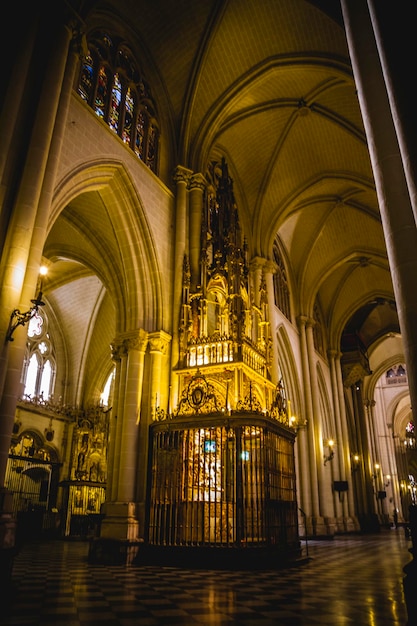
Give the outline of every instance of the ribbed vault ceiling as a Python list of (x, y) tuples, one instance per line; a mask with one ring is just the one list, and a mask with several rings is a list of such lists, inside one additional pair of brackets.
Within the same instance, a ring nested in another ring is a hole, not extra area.
[[(149, 76), (162, 125), (161, 178), (171, 187), (173, 168), (179, 164), (196, 171), (204, 171), (209, 160), (225, 154), (232, 177), (241, 220), (251, 255), (270, 258), (273, 240), (278, 234), (288, 266), (295, 313), (310, 316), (317, 301), (329, 330), (328, 342), (334, 349), (339, 345), (344, 326), (356, 319), (369, 348), (384, 328), (394, 328), (393, 309), (384, 303), (394, 299), (370, 160), (350, 63), (338, 2), (308, 2), (304, 0), (140, 0), (89, 2), (72, 0), (71, 4), (86, 21), (87, 29), (106, 22), (130, 41), (145, 75)], [(102, 222), (99, 227), (116, 272), (121, 271), (117, 242), (109, 224)], [(71, 202), (71, 210), (93, 220), (94, 211), (88, 205), (90, 197)], [(54, 250), (54, 237), (60, 233), (58, 223), (47, 244)], [(80, 248), (86, 252), (90, 243), (79, 241)], [(359, 308), (370, 314), (355, 316)]]

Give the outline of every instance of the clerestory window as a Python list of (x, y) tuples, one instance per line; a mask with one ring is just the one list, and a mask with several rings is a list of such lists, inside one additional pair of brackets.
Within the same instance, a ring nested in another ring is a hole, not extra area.
[(157, 166), (159, 135), (159, 127), (156, 115), (156, 110), (149, 87), (138, 69), (128, 48), (121, 40), (113, 39), (106, 33), (95, 33), (88, 40), (88, 51), (82, 63), (78, 85), (78, 93), (109, 126), (135, 153), (153, 172), (157, 174)]
[(287, 319), (291, 321), (290, 294), (286, 269), (277, 241), (275, 241), (273, 248), (273, 258), (278, 270), (274, 275), (274, 289), (275, 303)]

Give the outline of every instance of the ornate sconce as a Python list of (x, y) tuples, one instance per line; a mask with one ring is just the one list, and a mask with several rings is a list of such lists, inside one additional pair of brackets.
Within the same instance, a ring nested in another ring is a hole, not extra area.
[(289, 426), (293, 429), (298, 433), (299, 430), (303, 430), (306, 429), (308, 423), (307, 419), (303, 420), (300, 420), (297, 416), (292, 415), (289, 419)]
[(332, 461), (334, 457), (334, 452), (333, 445), (334, 447), (334, 442), (332, 439), (328, 439), (325, 445), (327, 445), (328, 451), (327, 455), (325, 452), (324, 457), (324, 465), (328, 464), (326, 463)]
[[(18, 309), (14, 309), (11, 313), (8, 330), (6, 336), (6, 341), (14, 341), (13, 334), (18, 326), (25, 326), (37, 312), (40, 307), (45, 305), (42, 299), (42, 280), (41, 278), (38, 294), (35, 299), (31, 299), (32, 306), (29, 310), (22, 312)], [(46, 275), (47, 271), (47, 267), (41, 266), (40, 273), (41, 277)]]
[(388, 473), (385, 477), (386, 482), (385, 483), (385, 487), (389, 487), (390, 486), (391, 478), (391, 477)]
[(10, 319), (8, 331), (6, 335), (6, 341), (14, 341), (13, 334), (16, 329), (19, 325), (25, 326), (35, 314), (40, 306), (44, 306), (46, 304), (42, 300), (42, 293), (40, 290), (36, 298), (31, 300), (33, 306), (27, 311), (22, 313), (19, 309), (15, 309), (12, 313)]

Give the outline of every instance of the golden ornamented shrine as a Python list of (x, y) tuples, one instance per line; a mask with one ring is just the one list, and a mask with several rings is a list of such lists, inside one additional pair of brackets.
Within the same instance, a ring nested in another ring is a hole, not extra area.
[(277, 386), (271, 380), (271, 341), (265, 288), (262, 275), (257, 288), (250, 284), (245, 249), (233, 194), (233, 185), (224, 160), (220, 165), (214, 163), (204, 205), (199, 277), (194, 276), (187, 257), (184, 261), (179, 365), (176, 371), (179, 378), (179, 398), (175, 411), (166, 413), (157, 407), (150, 432), (149, 479), (149, 500), (147, 526), (147, 542), (141, 553), (166, 557), (188, 547), (188, 557), (204, 551), (205, 559), (215, 559), (213, 548), (234, 548), (234, 555), (247, 555), (248, 547), (274, 562), (277, 556), (294, 557), (300, 554), (298, 532), (294, 450), (295, 431), (289, 425), (288, 405), (282, 380)]

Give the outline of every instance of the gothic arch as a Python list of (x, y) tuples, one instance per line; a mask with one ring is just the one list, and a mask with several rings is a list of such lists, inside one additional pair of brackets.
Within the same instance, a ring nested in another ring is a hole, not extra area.
[[(131, 328), (146, 327), (151, 319), (154, 326), (148, 330), (160, 329), (163, 325), (165, 302), (167, 290), (163, 289), (160, 269), (156, 252), (157, 248), (147, 218), (140, 194), (125, 167), (119, 161), (100, 161), (86, 163), (69, 172), (57, 188), (48, 227), (48, 236), (59, 219), (70, 206), (73, 216), (71, 218), (81, 222), (81, 228), (85, 229), (91, 239), (97, 243), (98, 256), (95, 251), (89, 255), (81, 254), (77, 258), (77, 250), (73, 245), (69, 245), (66, 251), (70, 257), (80, 262), (87, 262), (89, 269), (98, 275), (108, 290), (114, 302), (121, 306), (117, 311), (117, 328), (122, 332)], [(107, 230), (109, 246), (100, 250), (100, 241), (95, 229), (98, 223), (97, 215), (104, 215), (110, 232)], [(81, 209), (88, 208), (96, 221), (86, 221)], [(49, 251), (52, 255), (59, 252), (52, 246)], [(95, 211), (91, 211), (91, 201), (95, 202)], [(136, 290), (129, 289), (129, 285), (138, 285)], [(45, 244), (48, 253), (48, 237)], [(120, 258), (118, 249), (123, 250)], [(136, 297), (140, 293), (140, 303)]]

